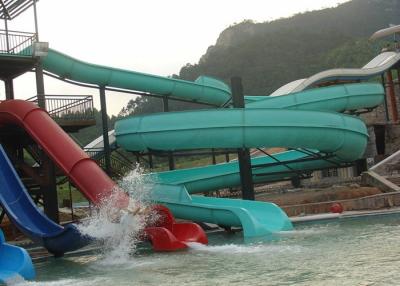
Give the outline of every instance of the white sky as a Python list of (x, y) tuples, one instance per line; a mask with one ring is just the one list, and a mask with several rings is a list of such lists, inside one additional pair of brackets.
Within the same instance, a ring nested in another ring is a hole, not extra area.
[[(230, 25), (249, 19), (259, 22), (263, 22), (290, 16), (297, 13), (335, 6), (349, 0), (240, 0), (204, 0), (200, 2), (192, 0), (149, 0), (143, 1), (121, 0), (40, 0), (37, 5), (38, 11), (40, 40), (49, 42), (50, 47), (82, 60), (98, 64), (165, 76), (179, 73), (180, 68), (187, 63), (197, 63), (209, 46), (215, 44), (219, 34)], [(50, 78), (45, 78), (45, 89), (47, 94), (93, 94), (95, 99), (95, 104), (99, 109), (99, 96), (96, 90), (83, 88), (67, 84)], [(15, 97), (24, 99), (36, 95), (33, 73), (29, 73), (14, 80)], [(34, 31), (33, 11), (30, 9), (9, 23), (9, 30)], [(133, 95), (107, 92), (108, 114), (117, 114)], [(0, 88), (0, 98), (4, 98), (4, 88)]]

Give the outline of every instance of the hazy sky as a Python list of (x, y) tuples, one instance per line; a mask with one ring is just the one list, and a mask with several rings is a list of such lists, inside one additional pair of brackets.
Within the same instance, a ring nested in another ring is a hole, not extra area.
[[(149, 0), (143, 1), (121, 0), (40, 0), (37, 5), (38, 11), (40, 40), (49, 42), (50, 47), (84, 61), (142, 72), (166, 76), (178, 73), (180, 68), (187, 63), (196, 63), (210, 45), (215, 43), (221, 31), (233, 24), (248, 18), (260, 23), (302, 12), (336, 6), (349, 0), (248, 0), (244, 1), (226, 0), (204, 0), (200, 2), (191, 0)], [(96, 90), (73, 86), (50, 78), (45, 78), (46, 94), (93, 94), (98, 107), (99, 96)], [(27, 98), (36, 94), (33, 74), (29, 73), (15, 80), (14, 87), (17, 98)], [(134, 96), (107, 92), (108, 114), (116, 114)], [(31, 8), (8, 25), (10, 30), (34, 31), (33, 12)], [(0, 98), (4, 98), (4, 88), (0, 88)]]

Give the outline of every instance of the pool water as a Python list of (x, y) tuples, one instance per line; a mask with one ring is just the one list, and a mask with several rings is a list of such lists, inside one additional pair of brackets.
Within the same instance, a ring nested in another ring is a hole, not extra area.
[(80, 286), (91, 285), (259, 285), (400, 285), (400, 215), (364, 218), (340, 220), (328, 222), (298, 225), (296, 230), (280, 234), (277, 239), (243, 243), (240, 232), (232, 235), (224, 234), (214, 234), (209, 236), (210, 246), (194, 245), (187, 251), (171, 253), (154, 253), (147, 248), (139, 248), (125, 260), (114, 261), (105, 254), (94, 254), (50, 260), (36, 264), (37, 274), (37, 282), (23, 282), (17, 285), (41, 285), (45, 286), (68, 285)]

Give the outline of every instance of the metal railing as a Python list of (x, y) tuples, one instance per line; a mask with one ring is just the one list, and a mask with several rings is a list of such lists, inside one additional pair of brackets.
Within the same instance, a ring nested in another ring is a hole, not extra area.
[[(112, 153), (110, 157), (111, 167), (111, 171), (115, 177), (121, 177), (133, 169), (133, 163), (128, 159), (122, 155), (118, 152), (117, 153), (117, 154)], [(102, 148), (87, 148), (83, 150), (88, 154), (88, 156), (97, 162), (99, 166), (101, 166), (104, 170), (105, 166), (105, 156), (104, 149)]]
[[(46, 95), (45, 98), (45, 103), (46, 109), (50, 116), (55, 120), (95, 120), (94, 116), (93, 97), (90, 95)], [(37, 96), (30, 98), (26, 100), (32, 102), (38, 104), (39, 101)]]
[(0, 30), (0, 54), (8, 54), (24, 56), (32, 56), (32, 45), (36, 40), (37, 38), (35, 33), (31, 33), (18, 31)]
[(96, 158), (102, 157), (104, 153), (104, 149), (102, 148), (85, 148), (84, 150), (88, 155), (91, 158), (95, 160), (96, 160)]

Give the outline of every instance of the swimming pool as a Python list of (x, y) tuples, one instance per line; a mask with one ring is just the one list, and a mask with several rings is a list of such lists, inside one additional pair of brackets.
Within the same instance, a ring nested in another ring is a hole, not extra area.
[(364, 218), (340, 220), (298, 225), (295, 231), (280, 234), (280, 238), (269, 241), (260, 241), (248, 244), (243, 243), (240, 233), (232, 235), (224, 234), (210, 234), (210, 246), (193, 245), (188, 251), (169, 253), (153, 253), (147, 248), (138, 248), (136, 252), (123, 260), (115, 261), (103, 254), (92, 254), (50, 260), (36, 264), (38, 276), (36, 282), (24, 282), (20, 285), (41, 285), (45, 286), (72, 285), (78, 286), (97, 285), (265, 285), (400, 285), (400, 279), (400, 243), (400, 215), (390, 215)]

